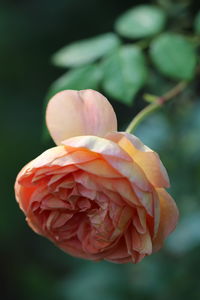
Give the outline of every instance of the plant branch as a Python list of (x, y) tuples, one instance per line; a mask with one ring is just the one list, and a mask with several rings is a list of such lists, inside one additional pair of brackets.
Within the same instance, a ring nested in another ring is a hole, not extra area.
[(126, 130), (127, 133), (130, 133), (134, 131), (139, 124), (144, 119), (150, 114), (154, 111), (161, 107), (163, 105), (168, 101), (178, 95), (185, 89), (188, 84), (188, 82), (186, 81), (182, 81), (179, 83), (174, 87), (162, 96), (158, 96), (146, 95), (146, 98), (150, 98), (152, 103), (147, 106), (136, 115), (130, 123)]

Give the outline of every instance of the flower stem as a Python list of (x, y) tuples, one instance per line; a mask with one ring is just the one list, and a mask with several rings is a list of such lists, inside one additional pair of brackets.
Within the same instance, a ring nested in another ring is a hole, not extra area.
[[(155, 99), (152, 103), (147, 106), (136, 115), (130, 123), (126, 130), (127, 133), (130, 133), (134, 131), (141, 121), (147, 117), (151, 113), (159, 108), (169, 100), (173, 98), (179, 94), (185, 89), (188, 84), (188, 82), (184, 81), (182, 81), (179, 83), (174, 87), (162, 96), (151, 96), (152, 100), (153, 98)], [(147, 101), (150, 95), (146, 95)]]

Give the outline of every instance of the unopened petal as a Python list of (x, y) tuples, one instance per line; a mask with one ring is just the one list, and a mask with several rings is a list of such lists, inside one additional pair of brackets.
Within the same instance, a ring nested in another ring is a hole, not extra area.
[(105, 136), (108, 132), (117, 130), (117, 122), (115, 113), (110, 103), (103, 95), (98, 92), (91, 90), (73, 91), (75, 90), (66, 90), (57, 94), (49, 101), (46, 112), (46, 120), (47, 126), (52, 137), (56, 144), (60, 144), (64, 140), (74, 136), (90, 135), (99, 136)]

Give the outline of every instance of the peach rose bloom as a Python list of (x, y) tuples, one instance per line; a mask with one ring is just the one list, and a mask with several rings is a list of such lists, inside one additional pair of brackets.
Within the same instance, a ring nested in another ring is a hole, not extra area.
[(108, 100), (98, 92), (90, 90), (76, 91), (68, 90), (57, 94), (50, 101), (47, 108), (46, 119), (49, 131), (57, 146), (47, 150), (24, 167), (17, 177), (15, 187), (16, 197), (30, 227), (37, 233), (46, 237), (64, 251), (74, 256), (97, 261), (102, 259), (118, 263), (132, 262), (137, 263), (147, 256), (161, 248), (165, 239), (175, 228), (178, 217), (178, 212), (175, 202), (165, 190), (170, 185), (167, 173), (158, 155), (140, 141), (136, 136), (123, 132), (117, 132), (117, 123), (115, 114)]

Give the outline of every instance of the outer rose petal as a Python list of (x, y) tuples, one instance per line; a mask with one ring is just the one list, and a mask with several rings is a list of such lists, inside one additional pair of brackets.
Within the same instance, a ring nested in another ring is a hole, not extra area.
[[(149, 190), (150, 185), (146, 177), (140, 167), (135, 163), (125, 150), (121, 148), (118, 144), (109, 140), (95, 136), (81, 136), (77, 137), (74, 137), (61, 142), (65, 145), (68, 152), (73, 151), (82, 147), (91, 151), (97, 153), (101, 154), (111, 167), (116, 170), (122, 176), (128, 178), (130, 182), (135, 183), (139, 187), (144, 190)], [(102, 165), (103, 167), (103, 162)]]
[(117, 121), (115, 113), (111, 105), (105, 97), (96, 91), (90, 90), (75, 91), (73, 90), (67, 90), (61, 92), (57, 94), (49, 101), (46, 112), (46, 120), (47, 126), (52, 137), (56, 144), (58, 145), (64, 140), (74, 136), (89, 135), (101, 136), (105, 136), (108, 132), (117, 130)]
[(95, 136), (76, 136), (78, 137), (73, 137), (69, 139), (62, 141), (62, 145), (66, 146), (66, 148), (68, 152), (76, 150), (77, 152), (77, 148), (82, 149), (84, 148), (89, 150), (91, 154), (91, 151), (99, 154), (105, 156), (110, 156), (125, 160), (131, 162), (133, 161), (131, 159), (124, 150), (120, 148), (117, 144), (107, 139)]
[(27, 211), (28, 203), (30, 195), (33, 193), (34, 187), (30, 187), (30, 188), (23, 189), (19, 183), (20, 178), (25, 174), (30, 167), (32, 162), (29, 162), (28, 164), (23, 167), (17, 176), (14, 187), (15, 191), (15, 195), (16, 199), (19, 204), (20, 208), (24, 211), (24, 213)]
[(107, 138), (118, 143), (119, 146), (129, 154), (132, 158), (140, 167), (144, 172), (151, 184), (157, 187), (169, 187), (169, 179), (166, 170), (161, 161), (157, 153), (153, 151), (142, 143), (136, 136), (123, 132), (115, 132), (107, 135), (106, 138)]
[(157, 189), (158, 196), (160, 201), (160, 221), (159, 225), (158, 232), (155, 239), (153, 241), (153, 250), (154, 252), (159, 250), (162, 246), (165, 239), (175, 228), (177, 223), (179, 214), (178, 211), (176, 204), (171, 196), (163, 189)]

